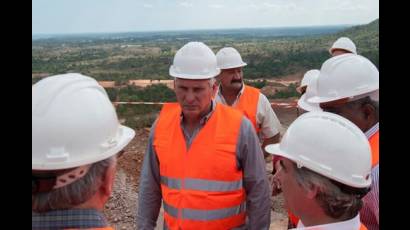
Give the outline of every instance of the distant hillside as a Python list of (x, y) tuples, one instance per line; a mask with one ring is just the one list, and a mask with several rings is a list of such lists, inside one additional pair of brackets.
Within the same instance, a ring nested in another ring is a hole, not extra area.
[(379, 34), (379, 19), (377, 19), (366, 25), (357, 26), (344, 30), (333, 35), (329, 35), (324, 37), (328, 37), (329, 41), (328, 45), (331, 46), (334, 40), (335, 40), (339, 37), (344, 36), (349, 37), (357, 45), (358, 54), (362, 55), (369, 58), (373, 61), (376, 66), (379, 66)]
[(226, 46), (233, 46), (241, 53), (242, 57), (248, 64), (244, 69), (245, 78), (249, 79), (270, 78), (281, 78), (292, 75), (301, 77), (305, 71), (315, 68), (319, 69), (322, 63), (330, 57), (328, 50), (338, 37), (347, 36), (355, 42), (359, 54), (367, 57), (379, 66), (379, 19), (368, 24), (350, 27), (346, 26), (294, 28), (285, 28), (279, 29), (271, 28), (207, 31), (132, 33), (105, 35), (94, 34), (80, 37), (76, 35), (32, 40), (32, 83), (45, 76), (68, 72), (80, 72), (101, 80), (113, 80), (119, 82), (131, 79), (170, 79), (168, 71), (177, 50), (189, 41), (201, 41), (208, 45), (215, 53), (220, 49)]

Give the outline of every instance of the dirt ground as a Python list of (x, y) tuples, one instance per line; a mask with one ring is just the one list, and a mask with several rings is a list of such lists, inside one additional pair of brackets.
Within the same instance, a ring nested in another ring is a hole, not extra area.
[[(138, 182), (142, 163), (147, 143), (149, 133), (149, 129), (137, 129), (135, 137), (129, 145), (125, 148), (125, 152), (118, 162), (116, 179), (112, 196), (106, 205), (104, 211), (111, 226), (117, 229), (136, 229), (136, 217), (138, 190)], [(271, 199), (272, 205), (270, 230), (278, 230), (287, 229), (287, 222), (288, 220), (286, 211), (284, 208), (284, 202), (283, 197), (280, 195)], [(283, 127), (282, 134), (296, 117), (297, 113), (295, 108), (273, 108)], [(162, 229), (162, 209), (157, 222), (157, 229)], [(269, 175), (272, 169), (272, 163), (267, 163), (266, 166), (267, 174)], [(283, 100), (279, 102), (290, 102)]]

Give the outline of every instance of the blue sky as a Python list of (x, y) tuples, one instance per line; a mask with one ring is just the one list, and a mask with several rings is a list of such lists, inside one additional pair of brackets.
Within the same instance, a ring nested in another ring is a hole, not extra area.
[(379, 17), (379, 0), (373, 0), (32, 0), (32, 34), (42, 34), (104, 32), (147, 31), (171, 30), (206, 29), (237, 28), (279, 27), (351, 24), (365, 24)]

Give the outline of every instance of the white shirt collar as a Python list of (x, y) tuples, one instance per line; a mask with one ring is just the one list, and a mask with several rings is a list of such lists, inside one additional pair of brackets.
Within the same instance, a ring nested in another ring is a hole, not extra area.
[[(217, 98), (216, 97), (218, 103), (219, 102), (225, 105), (227, 105), (227, 103), (221, 92), (222, 90), (221, 91), (221, 86), (218, 87)], [(233, 102), (231, 106), (235, 106), (238, 102), (240, 97), (243, 93), (244, 92), (245, 86), (244, 82), (242, 82), (242, 87), (238, 94), (237, 95), (237, 96), (234, 102)]]
[(359, 230), (361, 226), (361, 224), (359, 214), (357, 216), (349, 220), (345, 221), (328, 224), (305, 227), (301, 221), (298, 222), (298, 224), (297, 228), (294, 228), (294, 230), (298, 229), (309, 230)]

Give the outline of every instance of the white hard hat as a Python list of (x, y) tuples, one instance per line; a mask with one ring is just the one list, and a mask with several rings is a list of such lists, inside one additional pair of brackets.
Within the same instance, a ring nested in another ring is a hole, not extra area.
[(297, 90), (300, 94), (301, 92), (301, 88), (306, 86), (307, 87), (312, 80), (313, 78), (317, 78), (320, 72), (318, 69), (314, 69), (307, 71), (304, 75), (302, 79), (301, 83), (299, 87), (297, 87)]
[(218, 51), (216, 55), (217, 59), (217, 64), (220, 69), (228, 69), (242, 67), (247, 65), (244, 61), (243, 63), (241, 56), (237, 50), (231, 47), (225, 47)]
[(300, 116), (290, 125), (279, 144), (273, 144), (265, 146), (265, 150), (273, 155), (282, 156), (295, 162), (298, 167), (305, 167), (321, 175), (351, 187), (360, 188), (370, 187), (371, 181), (370, 175), (371, 171), (371, 151), (369, 143), (363, 132), (349, 120), (336, 114), (325, 112), (309, 112)]
[(190, 42), (186, 44), (176, 52), (173, 62), (169, 70), (169, 74), (174, 77), (178, 78), (199, 80), (200, 79), (210, 79), (220, 74), (220, 70), (217, 66), (216, 56), (210, 48), (201, 42)]
[(135, 135), (135, 131), (119, 124), (115, 110), (104, 89), (92, 78), (79, 74), (71, 73), (48, 77), (38, 82), (32, 86), (32, 170), (55, 170), (71, 168), (85, 165), (97, 162), (108, 158), (114, 155), (124, 148), (132, 139)]
[(356, 49), (356, 47), (352, 40), (346, 37), (341, 37), (335, 41), (332, 46), (329, 50), (329, 53), (332, 54), (333, 50), (336, 49), (340, 49), (348, 51), (354, 54), (357, 54)]
[(308, 99), (308, 102), (313, 103), (324, 103), (346, 98), (352, 99), (357, 96), (373, 92), (379, 90), (379, 72), (376, 66), (363, 56), (352, 54), (343, 54), (331, 58), (324, 62), (321, 68), (319, 76), (317, 80), (317, 95)]
[(310, 80), (307, 84), (306, 92), (301, 97), (298, 101), (297, 103), (299, 107), (306, 111), (323, 111), (320, 107), (318, 103), (311, 103), (307, 101), (310, 98), (316, 95), (317, 93), (317, 80), (319, 72), (318, 70), (317, 74), (312, 76), (309, 80)]

